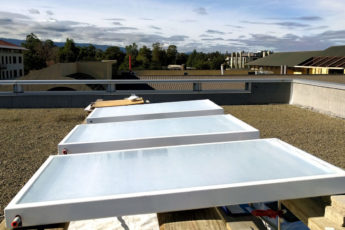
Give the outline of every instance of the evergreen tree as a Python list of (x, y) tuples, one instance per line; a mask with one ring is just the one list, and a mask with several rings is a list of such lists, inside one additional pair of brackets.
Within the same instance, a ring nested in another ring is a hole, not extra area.
[(142, 69), (149, 69), (150, 67), (151, 60), (152, 56), (152, 52), (149, 48), (144, 45), (143, 47), (139, 49), (138, 56), (136, 58), (137, 63), (139, 68)]
[(138, 54), (138, 45), (137, 47), (136, 43), (132, 43), (134, 44), (125, 47), (126, 49), (126, 55), (123, 62), (120, 66), (120, 69), (123, 70), (128, 70), (129, 68), (129, 56), (131, 56), (131, 62), (132, 68), (135, 68), (136, 66), (136, 58)]
[(174, 45), (169, 45), (169, 46), (166, 52), (167, 62), (169, 64), (176, 64), (177, 55), (178, 51), (177, 53), (177, 47)]
[(151, 46), (153, 47), (152, 52), (152, 56), (151, 69), (161, 69), (163, 65), (166, 65), (166, 54), (165, 50), (163, 50), (160, 44), (161, 43), (155, 43)]
[(43, 46), (41, 40), (34, 34), (32, 33), (26, 36), (26, 41), (21, 45), (27, 49), (27, 50), (24, 51), (24, 74), (28, 74), (30, 70), (34, 70), (41, 69), (45, 67), (46, 67), (46, 61), (44, 57), (42, 54)]
[(90, 45), (86, 47), (80, 47), (79, 49), (79, 53), (77, 58), (76, 61), (95, 61), (96, 59), (96, 50), (95, 46), (91, 45)]
[(104, 53), (104, 59), (111, 60), (116, 60), (119, 66), (122, 62), (123, 62), (126, 55), (124, 52), (122, 52), (120, 48), (116, 46), (111, 46), (106, 49)]
[(60, 48), (59, 53), (59, 61), (62, 62), (75, 62), (77, 59), (79, 52), (79, 48), (75, 46), (73, 39), (71, 39), (67, 38), (65, 43), (64, 47)]

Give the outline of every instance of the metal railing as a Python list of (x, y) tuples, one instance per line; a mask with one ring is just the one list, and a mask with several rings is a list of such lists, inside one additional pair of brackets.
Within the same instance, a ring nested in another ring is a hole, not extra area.
[[(154, 80), (0, 80), (0, 86), (12, 86), (12, 93), (24, 93), (23, 86), (28, 85), (90, 85), (106, 85), (106, 90), (102, 92), (114, 93), (118, 91), (116, 86), (122, 85), (155, 84), (166, 84), (187, 83), (192, 84), (192, 89), (188, 92), (200, 92), (211, 91), (203, 89), (203, 84), (212, 83), (216, 83), (220, 84), (225, 83), (243, 83), (244, 85), (243, 91), (249, 92), (251, 89), (251, 84), (254, 83), (283, 83), (281, 82), (291, 83), (293, 79), (281, 78), (274, 78), (276, 79), (268, 78), (234, 78), (232, 79), (174, 79), (164, 80), (160, 79)], [(210, 90), (214, 92), (217, 91), (231, 91), (232, 89), (225, 90), (223, 89), (217, 90)], [(158, 92), (154, 89), (152, 90), (145, 90), (145, 92)], [(137, 90), (130, 90), (135, 92), (139, 90)]]

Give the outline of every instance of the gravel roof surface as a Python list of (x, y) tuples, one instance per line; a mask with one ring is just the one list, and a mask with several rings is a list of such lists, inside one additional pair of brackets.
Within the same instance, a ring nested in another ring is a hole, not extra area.
[[(3, 210), (10, 201), (41, 165), (45, 161), (49, 155), (57, 153), (57, 145), (68, 132), (76, 125), (82, 122), (86, 115), (83, 109), (0, 109), (0, 213), (0, 220), (3, 219)], [(308, 110), (289, 105), (245, 105), (243, 106), (224, 106), (226, 112), (230, 113), (257, 128), (261, 131), (261, 137), (276, 137), (298, 147), (340, 167), (345, 168), (345, 120), (332, 117)]]

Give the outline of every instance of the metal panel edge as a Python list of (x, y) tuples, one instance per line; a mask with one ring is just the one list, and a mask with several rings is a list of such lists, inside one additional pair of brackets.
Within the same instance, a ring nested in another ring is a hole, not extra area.
[[(60, 204), (45, 206), (38, 206), (25, 208), (21, 208), (26, 218), (23, 218), (23, 225), (28, 226), (55, 223), (77, 220), (127, 215), (173, 211), (193, 209), (211, 207), (225, 205), (241, 204), (249, 202), (244, 197), (252, 197), (251, 202), (262, 202), (278, 200), (302, 198), (308, 194), (308, 197), (342, 193), (344, 192), (341, 185), (345, 183), (345, 175), (340, 176), (309, 180), (293, 180), (282, 182), (263, 183), (259, 185), (246, 185), (235, 187), (224, 187), (209, 189), (201, 189), (174, 193), (173, 191), (169, 193), (146, 195), (128, 198), (108, 199), (85, 202), (80, 202)], [(19, 211), (14, 207), (7, 211), (7, 217), (10, 221)], [(26, 220), (39, 220), (42, 222), (31, 222)]]
[(79, 143), (59, 143), (59, 149), (67, 148), (69, 154), (91, 152), (114, 151), (121, 150), (134, 149), (155, 147), (176, 146), (193, 144), (221, 142), (242, 140), (259, 139), (259, 130), (252, 130), (250, 131), (242, 131), (222, 133), (210, 134), (196, 134), (192, 135), (176, 136), (155, 138), (151, 138), (127, 140), (117, 140), (105, 142)]
[(210, 110), (187, 111), (176, 112), (162, 113), (147, 114), (131, 115), (114, 117), (108, 116), (110, 117), (89, 118), (87, 118), (87, 123), (90, 124), (104, 123), (111, 122), (135, 121), (140, 120), (152, 120), (156, 119), (175, 118), (189, 117), (196, 116), (203, 116), (216, 115), (220, 115), (224, 114), (224, 110), (222, 109), (214, 109)]
[(6, 226), (8, 227), (11, 226), (11, 222), (13, 218), (8, 218), (8, 216), (10, 212), (11, 209), (16, 206), (17, 203), (28, 190), (31, 186), (36, 180), (40, 175), (47, 167), (53, 159), (53, 156), (49, 156), (48, 158), (40, 167), (28, 181), (21, 189), (16, 195), (5, 208), (4, 210), (4, 214), (6, 222)]

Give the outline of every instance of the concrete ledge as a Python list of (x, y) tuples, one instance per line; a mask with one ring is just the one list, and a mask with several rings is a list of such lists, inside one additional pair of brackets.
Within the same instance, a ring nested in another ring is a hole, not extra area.
[(295, 79), (291, 82), (296, 83), (298, 83), (307, 85), (320, 86), (318, 87), (329, 88), (336, 89), (345, 90), (345, 84), (337, 83), (336, 83), (321, 81), (306, 80), (300, 79)]
[(322, 82), (311, 81), (301, 80), (294, 80), (292, 86), (292, 92), (290, 102), (290, 104), (298, 105), (311, 108), (324, 113), (343, 118), (345, 118), (345, 85), (341, 84)]

